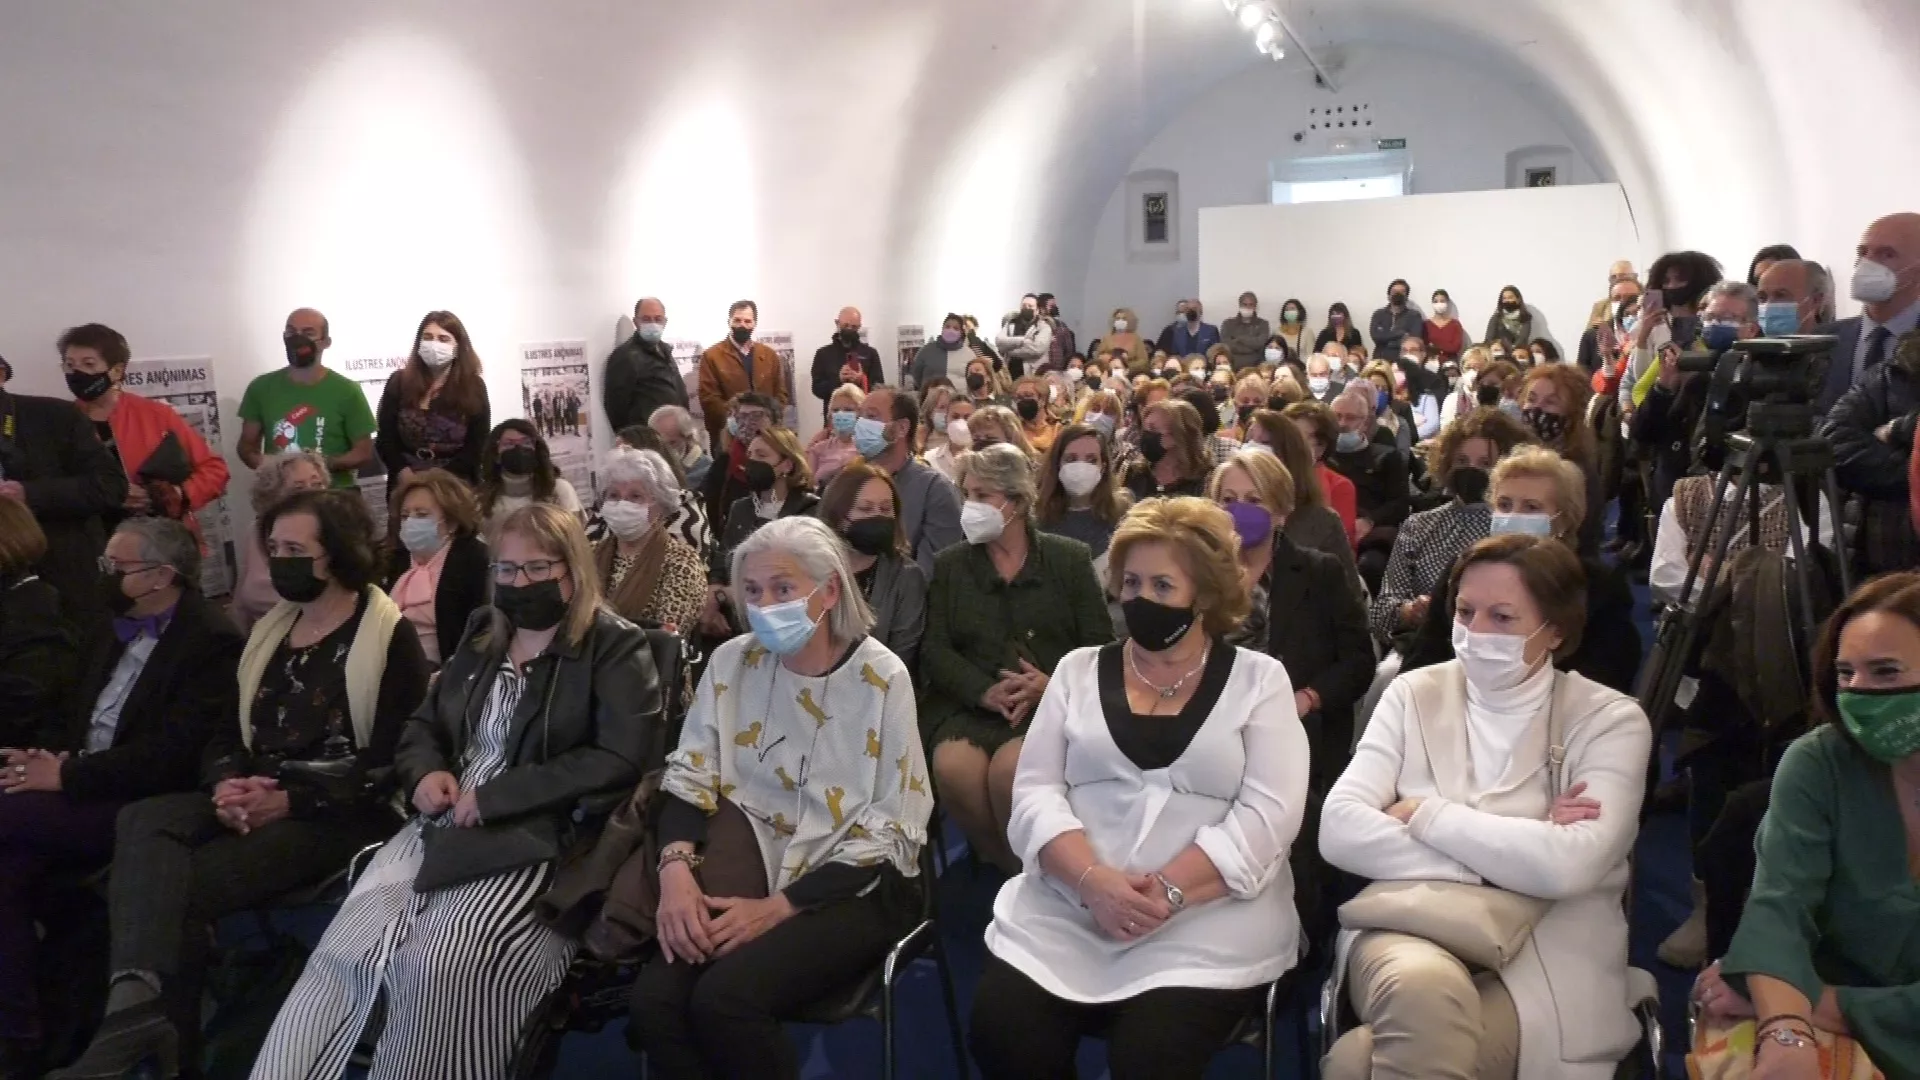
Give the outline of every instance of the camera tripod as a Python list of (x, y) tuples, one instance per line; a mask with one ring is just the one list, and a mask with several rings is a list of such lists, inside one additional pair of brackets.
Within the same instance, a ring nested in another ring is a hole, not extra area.
[[(1701, 635), (1704, 614), (1714, 609), (1732, 540), (1744, 513), (1749, 545), (1760, 544), (1763, 484), (1779, 486), (1783, 494), (1794, 591), (1800, 624), (1811, 628), (1824, 613), (1815, 610), (1814, 567), (1808, 557), (1808, 547), (1818, 544), (1818, 505), (1810, 512), (1802, 502), (1803, 493), (1823, 493), (1836, 548), (1841, 538), (1840, 495), (1833, 469), (1834, 452), (1827, 440), (1812, 435), (1813, 407), (1805, 402), (1759, 401), (1748, 406), (1746, 430), (1726, 435), (1727, 459), (1715, 478), (1713, 499), (1699, 536), (1690, 538), (1689, 566), (1678, 596), (1662, 620), (1638, 695), (1657, 742)], [(1841, 596), (1852, 591), (1847, 559), (1836, 557)], [(1804, 649), (1793, 649), (1804, 664)]]

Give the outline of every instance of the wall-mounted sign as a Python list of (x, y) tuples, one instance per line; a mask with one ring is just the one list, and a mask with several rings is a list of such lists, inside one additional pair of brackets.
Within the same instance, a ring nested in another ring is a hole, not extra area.
[(1376, 148), (1381, 151), (1396, 150), (1403, 150), (1407, 148), (1407, 140), (1403, 138), (1383, 138), (1376, 141)]

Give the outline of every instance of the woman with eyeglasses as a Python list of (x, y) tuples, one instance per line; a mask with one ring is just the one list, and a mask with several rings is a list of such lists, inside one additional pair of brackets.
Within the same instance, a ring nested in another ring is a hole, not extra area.
[(201, 993), (213, 921), (317, 882), (342, 868), (357, 850), (391, 831), (398, 818), (379, 779), (392, 764), (402, 728), (426, 694), (428, 665), (412, 625), (393, 601), (373, 583), (380, 569), (372, 524), (358, 491), (298, 492), (273, 505), (257, 524), (281, 602), (254, 624), (238, 665), (238, 717), (214, 734), (202, 757), (202, 792), (164, 795), (129, 804), (118, 817), (109, 892), (111, 982), (105, 1018), (81, 1060), (54, 1075), (66, 1079), (120, 1076), (153, 1059), (165, 1077), (176, 1075), (182, 1060), (197, 1061)]
[(576, 517), (549, 505), (533, 505), (514, 512), (503, 523), (493, 550), (493, 605), (478, 615), (426, 701), (406, 723), (393, 759), (395, 779), (416, 813), (372, 858), (318, 945), (273, 1025), (252, 1072), (255, 1080), (342, 1075), (376, 1001), (385, 999), (386, 1021), (368, 1075), (374, 1078), (429, 1076), (477, 1080), (507, 1075), (524, 1025), (567, 974), (577, 942), (535, 919), (534, 903), (547, 889), (561, 855), (594, 834), (661, 754), (662, 690), (645, 633), (606, 609), (583, 529)]

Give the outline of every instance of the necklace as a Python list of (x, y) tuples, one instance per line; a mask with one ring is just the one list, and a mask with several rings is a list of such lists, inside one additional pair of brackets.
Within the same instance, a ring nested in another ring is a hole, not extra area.
[(1157, 693), (1162, 700), (1169, 700), (1175, 697), (1188, 680), (1205, 667), (1210, 651), (1210, 643), (1204, 646), (1197, 663), (1171, 685), (1163, 687), (1146, 678), (1137, 664), (1137, 646), (1130, 641), (1127, 646), (1128, 661), (1135, 677), (1143, 684)]

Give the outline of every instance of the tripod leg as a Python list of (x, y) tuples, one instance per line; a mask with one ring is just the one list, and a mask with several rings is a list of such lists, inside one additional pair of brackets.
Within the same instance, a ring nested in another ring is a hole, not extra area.
[(1814, 569), (1807, 561), (1807, 543), (1802, 531), (1803, 527), (1794, 476), (1791, 472), (1783, 474), (1781, 479), (1784, 491), (1788, 538), (1801, 607), (1800, 618), (1805, 625), (1814, 625), (1820, 616), (1814, 608), (1811, 580)]
[(1832, 540), (1831, 549), (1834, 553), (1838, 571), (1840, 594), (1843, 598), (1851, 594), (1853, 585), (1851, 567), (1844, 538), (1840, 492), (1833, 469), (1829, 468), (1824, 471), (1822, 478), (1822, 492), (1827, 502), (1828, 516), (1831, 520)]

